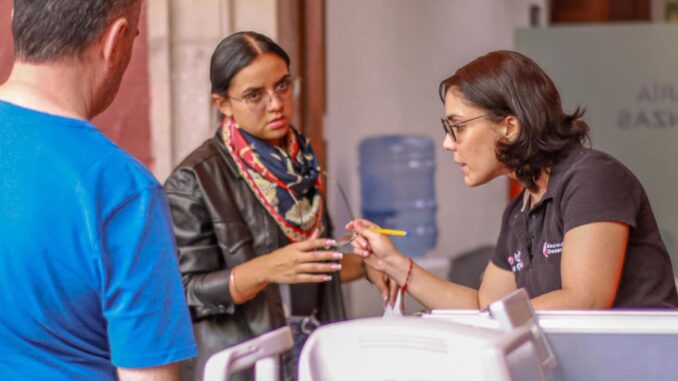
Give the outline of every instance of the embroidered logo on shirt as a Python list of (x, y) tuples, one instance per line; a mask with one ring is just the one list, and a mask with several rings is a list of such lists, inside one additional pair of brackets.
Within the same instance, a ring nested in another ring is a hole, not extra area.
[(547, 258), (552, 254), (559, 254), (562, 252), (563, 248), (563, 242), (557, 243), (553, 243), (553, 244), (546, 242), (544, 242), (543, 248), (542, 252), (545, 258)]
[(522, 254), (520, 250), (518, 250), (510, 256), (509, 255), (508, 260), (509, 264), (511, 267), (512, 272), (517, 272), (522, 270), (524, 266), (523, 262), (521, 260), (521, 254)]

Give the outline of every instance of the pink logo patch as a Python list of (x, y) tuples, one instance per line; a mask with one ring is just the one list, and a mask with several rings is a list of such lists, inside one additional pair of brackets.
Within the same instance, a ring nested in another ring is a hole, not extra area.
[(514, 265), (514, 261), (515, 262), (513, 257), (511, 255), (508, 259), (508, 261), (511, 266)]

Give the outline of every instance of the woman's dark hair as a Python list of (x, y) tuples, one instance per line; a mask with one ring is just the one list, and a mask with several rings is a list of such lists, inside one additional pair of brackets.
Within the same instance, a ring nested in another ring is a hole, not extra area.
[(281, 47), (268, 37), (259, 33), (250, 31), (233, 33), (222, 40), (216, 48), (211, 58), (210, 71), (211, 90), (213, 94), (225, 95), (234, 76), (242, 69), (247, 66), (260, 55), (266, 53), (273, 53), (283, 59), (289, 68), (290, 64), (290, 60), (287, 54)]
[(521, 126), (519, 137), (513, 143), (499, 142), (496, 151), (497, 159), (515, 173), (519, 181), (529, 189), (533, 191), (537, 189), (536, 182), (543, 170), (549, 170), (572, 146), (580, 146), (589, 141), (588, 126), (582, 119), (584, 111), (578, 107), (572, 114), (565, 114), (562, 108), (560, 96), (553, 82), (535, 62), (520, 53), (509, 51), (495, 51), (476, 59), (457, 70), (455, 74), (439, 83), (439, 95), (443, 101), (449, 89), (457, 91), (465, 100), (476, 107), (486, 110), (488, 118), (497, 122), (510, 115), (517, 117)]

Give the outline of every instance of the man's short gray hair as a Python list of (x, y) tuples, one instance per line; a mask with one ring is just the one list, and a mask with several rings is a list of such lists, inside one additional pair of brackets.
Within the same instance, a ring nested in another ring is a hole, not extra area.
[(65, 57), (74, 56), (82, 52), (104, 31), (110, 20), (116, 17), (123, 16), (136, 4), (142, 0), (14, 0), (14, 13), (12, 23), (12, 28), (14, 39), (14, 51), (16, 59), (36, 63), (45, 62)]

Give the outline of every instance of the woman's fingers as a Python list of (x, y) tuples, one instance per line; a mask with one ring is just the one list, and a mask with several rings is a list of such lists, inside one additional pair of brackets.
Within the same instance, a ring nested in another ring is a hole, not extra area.
[(366, 257), (372, 253), (372, 249), (375, 245), (378, 247), (389, 247), (383, 245), (387, 245), (391, 242), (382, 235), (371, 230), (371, 229), (379, 226), (365, 219), (355, 219), (347, 224), (346, 228), (360, 234), (350, 243), (354, 249), (354, 253)]
[(373, 224), (368, 221), (364, 220), (356, 220), (356, 223), (354, 225), (355, 231), (367, 240), (370, 241), (377, 239), (382, 235), (371, 230), (373, 227), (377, 227), (377, 225)]
[(335, 240), (323, 238), (314, 238), (316, 239), (311, 239), (293, 244), (296, 249), (303, 251), (310, 251), (322, 248), (336, 245)]
[(369, 279), (372, 281), (372, 282), (377, 288), (382, 298), (382, 302), (385, 307), (388, 300), (389, 291), (387, 283), (385, 282), (385, 278), (382, 273), (381, 273), (376, 270), (371, 269), (367, 269)]
[(364, 258), (370, 254), (369, 245), (369, 244), (363, 237), (359, 236), (358, 235), (351, 243), (351, 245), (353, 249), (353, 253), (361, 256)]
[(333, 263), (319, 263), (313, 262), (311, 263), (307, 263), (301, 264), (296, 267), (296, 272), (303, 274), (326, 273), (335, 272), (341, 270), (341, 264), (332, 262)]
[(366, 250), (368, 249), (368, 246), (369, 244), (366, 238), (362, 236), (358, 236), (353, 240), (352, 244), (355, 243), (355, 245), (359, 248)]
[(356, 248), (354, 248), (353, 253), (362, 257), (365, 258), (368, 256), (369, 256), (370, 252), (367, 250)]
[(343, 258), (343, 254), (339, 252), (331, 251), (311, 251), (307, 252), (303, 251), (297, 251), (294, 255), (289, 258), (287, 262), (291, 267), (297, 268), (305, 264), (311, 264), (315, 263), (319, 264), (329, 262), (340, 262)]
[(316, 239), (320, 237), (320, 231), (317, 227), (312, 233), (312, 235), (308, 238), (311, 239)]
[(341, 266), (340, 262), (343, 257), (342, 253), (327, 251), (314, 251), (312, 252), (299, 252), (297, 258), (296, 264), (292, 270), (294, 273), (292, 283), (315, 282), (321, 282), (328, 281), (327, 277), (329, 273), (337, 272), (341, 270)]
[(345, 227), (347, 230), (354, 231), (358, 228), (369, 229), (375, 228), (379, 227), (379, 226), (368, 220), (359, 218), (354, 220), (353, 220), (346, 224)]
[(378, 225), (368, 220), (360, 218), (357, 219), (353, 221), (354, 227), (357, 227), (367, 229), (375, 228), (379, 227)]
[(299, 252), (299, 256), (297, 257), (298, 263), (307, 263), (327, 261), (339, 261), (343, 258), (343, 254), (339, 252), (329, 251), (313, 251), (309, 252)]
[(327, 282), (332, 279), (332, 275), (322, 274), (297, 274), (293, 279), (285, 283), (316, 283)]

